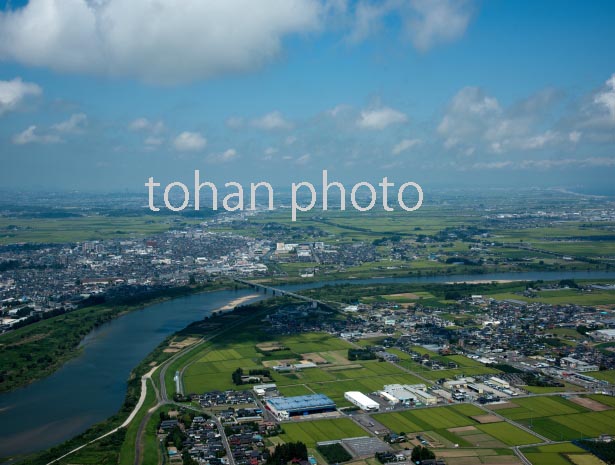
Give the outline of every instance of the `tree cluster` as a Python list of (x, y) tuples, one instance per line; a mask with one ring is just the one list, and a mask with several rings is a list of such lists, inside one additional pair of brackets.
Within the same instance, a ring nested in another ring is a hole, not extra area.
[(301, 442), (292, 442), (283, 444), (277, 445), (267, 460), (266, 465), (284, 465), (294, 459), (303, 460), (307, 460), (308, 454), (306, 445)]

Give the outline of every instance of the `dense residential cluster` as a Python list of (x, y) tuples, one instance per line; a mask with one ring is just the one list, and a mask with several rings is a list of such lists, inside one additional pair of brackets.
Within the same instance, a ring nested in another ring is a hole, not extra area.
[[(442, 308), (422, 305), (418, 302), (406, 307), (390, 301), (352, 304), (341, 307), (347, 318), (327, 318), (332, 314), (324, 309), (308, 304), (284, 305), (265, 318), (274, 333), (285, 335), (307, 332), (328, 332), (350, 341), (359, 341), (366, 338), (383, 337), (382, 345), (371, 347), (368, 356), (358, 355), (359, 358), (377, 358), (397, 363), (399, 357), (386, 351), (393, 347), (409, 354), (414, 363), (413, 370), (443, 371), (461, 368), (449, 355), (463, 355), (486, 367), (505, 366), (511, 371), (527, 374), (516, 378), (519, 384), (536, 383), (556, 383), (555, 378), (598, 389), (606, 389), (607, 384), (584, 373), (615, 368), (615, 352), (597, 348), (587, 342), (613, 341), (615, 337), (615, 321), (611, 313), (592, 307), (566, 304), (558, 305), (531, 303), (510, 298), (498, 299), (480, 295), (461, 297), (454, 303)], [(439, 354), (437, 358), (413, 350), (418, 346)], [(551, 285), (550, 290), (555, 293), (569, 289), (565, 283), (560, 287)], [(596, 287), (604, 289), (605, 285), (585, 285), (585, 291), (589, 292)]]
[(258, 465), (266, 462), (270, 454), (264, 443), (265, 438), (279, 434), (281, 428), (277, 423), (264, 420), (263, 412), (251, 391), (214, 391), (192, 397), (194, 401), (199, 403), (206, 413), (196, 416), (191, 412), (182, 415), (176, 410), (162, 416), (158, 428), (160, 437), (164, 439), (169, 460), (181, 463), (192, 460), (196, 463), (205, 463), (211, 465), (231, 464), (236, 465)]
[(99, 302), (102, 298), (113, 301), (149, 292), (182, 286), (203, 281), (222, 274), (232, 274), (238, 276), (256, 276), (266, 272), (267, 268), (262, 262), (262, 257), (269, 249), (269, 241), (257, 240), (230, 233), (213, 233), (201, 226), (174, 230), (140, 239), (92, 241), (72, 244), (25, 244), (0, 247), (0, 309), (2, 313), (1, 327), (3, 331), (21, 323), (32, 315), (44, 316), (48, 312), (68, 311), (85, 304)]

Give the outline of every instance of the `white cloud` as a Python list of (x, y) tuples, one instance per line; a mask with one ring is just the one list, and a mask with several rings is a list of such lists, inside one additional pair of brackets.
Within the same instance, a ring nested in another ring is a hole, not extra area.
[(409, 150), (422, 142), (418, 139), (404, 139), (394, 146), (392, 150), (392, 154), (397, 155), (404, 151)]
[(148, 118), (141, 117), (134, 120), (129, 124), (128, 128), (132, 131), (138, 132), (140, 131), (149, 132), (153, 134), (158, 134), (164, 131), (165, 126), (163, 121), (150, 121)]
[(16, 109), (22, 101), (22, 100), (28, 96), (37, 96), (42, 94), (42, 89), (37, 84), (25, 82), (20, 78), (16, 78), (9, 81), (0, 81), (0, 116), (5, 113)]
[(474, 164), (473, 167), (479, 169), (502, 169), (507, 168), (513, 165), (513, 161), (508, 161), (486, 162), (479, 162)]
[(164, 143), (164, 139), (160, 137), (153, 136), (149, 136), (144, 140), (144, 144), (149, 147), (154, 147), (162, 145)]
[(205, 148), (207, 141), (200, 133), (196, 132), (191, 132), (185, 131), (180, 134), (174, 139), (173, 144), (176, 150), (181, 151), (199, 151)]
[(505, 109), (501, 107), (497, 99), (486, 94), (482, 89), (475, 87), (465, 87), (454, 96), (436, 130), (443, 139), (444, 148), (454, 149), (461, 153), (467, 154), (470, 147), (472, 155), (476, 150), (498, 154), (515, 150), (519, 151), (538, 150), (563, 143), (568, 136), (570, 141), (580, 140), (581, 134), (574, 130), (567, 136), (558, 130), (545, 128), (552, 124), (549, 120), (550, 112), (558, 101), (559, 93), (551, 89), (545, 89)]
[(408, 121), (407, 115), (397, 110), (387, 107), (382, 107), (374, 109), (362, 111), (360, 116), (357, 121), (357, 125), (362, 128), (380, 130), (385, 128), (391, 125), (404, 123)]
[(373, 3), (365, 1), (358, 2), (354, 13), (353, 24), (352, 28), (347, 37), (348, 41), (352, 43), (357, 43), (363, 41), (378, 31), (382, 26), (382, 22), (383, 18), (394, 11), (397, 2), (391, 1), (387, 1), (379, 3)]
[(309, 154), (304, 154), (296, 159), (295, 163), (302, 166), (307, 165), (311, 160), (311, 155)]
[(268, 147), (264, 150), (264, 154), (267, 155), (272, 155), (278, 152), (278, 149), (273, 147)]
[(253, 126), (259, 129), (266, 130), (276, 130), (291, 129), (293, 126), (291, 122), (287, 121), (279, 111), (274, 111), (253, 120), (252, 123)]
[(239, 117), (229, 117), (226, 121), (227, 128), (228, 127), (233, 129), (237, 129), (243, 126), (244, 122), (243, 118)]
[(327, 114), (332, 117), (336, 117), (340, 115), (345, 112), (349, 111), (352, 107), (349, 105), (343, 104), (339, 104), (327, 111)]
[(285, 36), (319, 30), (325, 10), (319, 0), (261, 0), (256, 8), (252, 0), (184, 0), (178, 3), (153, 0), (95, 0), (30, 0), (25, 6), (0, 12), (0, 58), (28, 65), (41, 66), (64, 72), (75, 72), (130, 77), (156, 83), (173, 83), (190, 81), (219, 75), (253, 70), (276, 58), (282, 49), (282, 41)]
[(529, 138), (520, 142), (521, 148), (526, 149), (539, 149), (544, 147), (548, 144), (553, 142), (559, 137), (558, 133), (550, 130), (543, 133)]
[[(483, 136), (493, 125), (494, 118), (499, 117), (501, 110), (498, 100), (487, 95), (480, 89), (476, 87), (463, 87), (452, 99), (446, 113), (437, 128), (438, 133), (444, 137), (446, 149), (450, 149), (470, 140), (473, 141)], [(507, 128), (503, 127), (499, 131)]]
[(603, 106), (609, 113), (611, 118), (615, 123), (615, 72), (606, 82), (606, 89), (598, 94), (594, 97), (594, 103)]
[(357, 3), (352, 20), (352, 27), (347, 37), (348, 41), (352, 43), (360, 42), (375, 34), (382, 28), (385, 18), (392, 17), (396, 20), (401, 22), (404, 33), (418, 50), (425, 51), (439, 44), (453, 41), (462, 37), (472, 17), (473, 9), (473, 2), (469, 0), (389, 0), (378, 2), (363, 0)]
[(72, 114), (68, 120), (58, 123), (52, 126), (52, 130), (53, 129), (59, 132), (66, 133), (76, 133), (81, 132), (84, 126), (87, 125), (87, 115), (83, 113)]
[(574, 159), (570, 158), (558, 159), (524, 160), (519, 164), (523, 168), (530, 168), (549, 169), (553, 168), (574, 166), (588, 168), (607, 167), (611, 167), (615, 166), (615, 158), (603, 157), (589, 157), (582, 159)]
[(236, 150), (231, 148), (219, 154), (213, 154), (208, 157), (208, 160), (213, 163), (224, 163), (229, 162), (235, 160), (239, 156)]
[(463, 36), (471, 18), (471, 9), (468, 1), (460, 0), (414, 0), (410, 3), (417, 14), (409, 19), (407, 30), (415, 47), (420, 50), (425, 51), (438, 44), (453, 41)]
[(297, 137), (293, 135), (289, 135), (291, 136), (287, 136), (285, 140), (285, 144), (291, 146), (289, 145), (293, 145), (297, 140)]
[(37, 125), (31, 125), (24, 131), (13, 136), (12, 140), (14, 144), (19, 145), (24, 145), (32, 143), (48, 144), (57, 143), (63, 141), (56, 135), (49, 134), (43, 135), (37, 134)]
[(581, 140), (582, 136), (582, 133), (579, 131), (574, 130), (569, 133), (568, 136), (570, 142), (577, 143)]

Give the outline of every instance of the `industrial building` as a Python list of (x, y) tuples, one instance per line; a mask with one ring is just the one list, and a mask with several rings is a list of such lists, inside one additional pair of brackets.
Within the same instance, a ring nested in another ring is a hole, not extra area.
[(270, 393), (277, 393), (277, 388), (276, 384), (272, 383), (266, 383), (268, 384), (264, 384), (254, 385), (253, 388), (254, 393), (261, 397), (266, 396)]
[(384, 391), (378, 391), (378, 395), (388, 402), (389, 404), (394, 405), (398, 404), (400, 401), (398, 398)]
[(291, 397), (281, 397), (271, 398), (266, 400), (266, 407), (280, 420), (286, 420), (293, 416), (305, 415), (335, 411), (337, 406), (328, 396), (321, 394), (308, 395)]
[(344, 394), (345, 399), (357, 406), (362, 410), (367, 412), (371, 412), (379, 410), (379, 404), (375, 401), (364, 394), (358, 391), (349, 391)]
[(393, 384), (391, 385), (385, 385), (381, 394), (386, 393), (388, 399), (391, 396), (397, 399), (401, 403), (406, 405), (413, 404), (436, 405), (438, 398), (426, 391), (426, 386), (421, 384), (413, 385), (407, 385)]
[(509, 388), (510, 386), (510, 384), (506, 381), (500, 378), (495, 377), (491, 377), (490, 376), (489, 381), (493, 383), (500, 388)]

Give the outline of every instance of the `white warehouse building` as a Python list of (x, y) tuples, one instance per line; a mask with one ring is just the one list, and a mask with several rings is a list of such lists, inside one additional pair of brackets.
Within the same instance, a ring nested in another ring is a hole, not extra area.
[(419, 402), (425, 405), (435, 405), (438, 401), (437, 397), (427, 392), (426, 387), (424, 384), (408, 385), (393, 384), (391, 385), (385, 385), (383, 391), (399, 400), (399, 402), (406, 404), (411, 403)]
[(349, 391), (344, 393), (344, 397), (349, 401), (360, 408), (362, 410), (370, 412), (379, 410), (379, 404), (375, 401), (362, 393), (358, 391)]

